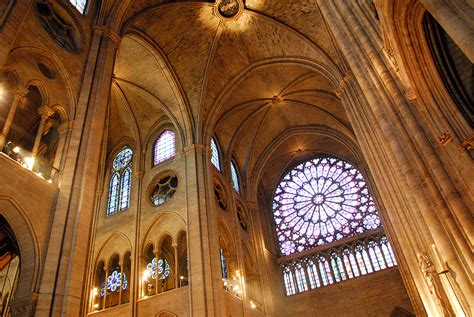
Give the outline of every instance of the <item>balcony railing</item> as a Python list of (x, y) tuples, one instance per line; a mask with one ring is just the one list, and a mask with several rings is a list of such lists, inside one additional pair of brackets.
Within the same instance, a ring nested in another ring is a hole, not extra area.
[(312, 253), (305, 252), (302, 256), (298, 257), (293, 256), (288, 259), (283, 258), (279, 261), (281, 265), (287, 296), (318, 288), (378, 271), (397, 265), (393, 251), (388, 240), (382, 230), (371, 235), (358, 238), (325, 249), (318, 248)]
[(56, 183), (58, 172), (57, 168), (53, 168), (51, 162), (48, 161), (40, 157), (34, 157), (32, 153), (17, 145), (10, 141), (8, 141), (3, 149), (3, 153), (15, 161), (23, 167), (32, 171), (37, 175), (45, 180), (50, 183)]

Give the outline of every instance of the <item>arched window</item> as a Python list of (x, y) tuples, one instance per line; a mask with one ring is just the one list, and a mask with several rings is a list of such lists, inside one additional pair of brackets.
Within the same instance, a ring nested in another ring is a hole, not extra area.
[(231, 161), (231, 175), (234, 189), (238, 192), (240, 192), (240, 190), (239, 179), (236, 165), (234, 161)]
[(161, 133), (156, 142), (154, 148), (154, 165), (156, 165), (171, 158), (175, 157), (175, 133), (170, 130), (166, 130)]
[(122, 211), (128, 208), (130, 203), (131, 181), (132, 167), (131, 169), (133, 152), (129, 147), (124, 147), (116, 156), (112, 164), (111, 175), (109, 186), (109, 190), (107, 211), (107, 215), (112, 215), (118, 211)]
[[(396, 265), (391, 248), (382, 230), (380, 220), (365, 180), (359, 170), (349, 163), (334, 157), (324, 157), (310, 160), (296, 166), (282, 178), (275, 191), (273, 203), (273, 212), (281, 256), (287, 256), (331, 243), (332, 247), (304, 256), (300, 259), (292, 259), (282, 265), (284, 279), (288, 295), (331, 284)], [(337, 240), (353, 237), (350, 243), (338, 244)], [(357, 236), (365, 232), (371, 232), (361, 237)]]
[(86, 0), (70, 0), (70, 2), (82, 15), (83, 13), (84, 15), (87, 4), (88, 1)]
[(216, 138), (211, 138), (211, 160), (212, 164), (216, 167), (216, 169), (220, 171), (221, 170), (220, 165), (220, 161), (219, 148), (215, 139)]

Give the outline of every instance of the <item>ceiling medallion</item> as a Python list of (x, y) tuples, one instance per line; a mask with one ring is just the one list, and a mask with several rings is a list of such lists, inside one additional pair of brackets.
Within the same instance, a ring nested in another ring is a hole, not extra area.
[(238, 18), (242, 13), (244, 9), (244, 5), (243, 0), (216, 0), (214, 11), (215, 15), (222, 19), (227, 20), (234, 20)]

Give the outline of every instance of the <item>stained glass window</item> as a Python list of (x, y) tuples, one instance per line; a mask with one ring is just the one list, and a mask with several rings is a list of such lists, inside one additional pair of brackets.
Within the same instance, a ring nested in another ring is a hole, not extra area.
[(238, 192), (240, 192), (239, 180), (236, 166), (234, 162), (232, 160), (231, 162), (231, 173), (233, 185), (234, 189)]
[[(282, 263), (282, 271), (287, 295), (291, 295), (313, 289), (340, 282), (377, 271), (396, 266), (396, 261), (394, 260), (392, 248), (383, 232), (380, 232), (371, 236), (354, 240), (341, 246), (335, 246), (327, 250), (318, 251), (314, 254), (304, 256), (300, 259), (294, 260), (290, 260), (286, 263)], [(304, 261), (307, 265), (301, 265)]]
[(169, 130), (165, 130), (165, 131), (161, 133), (157, 140), (155, 144), (154, 151), (154, 165), (156, 165), (175, 156), (175, 133)]
[(112, 162), (111, 177), (109, 183), (109, 189), (107, 211), (107, 215), (112, 215), (118, 211), (122, 211), (129, 208), (130, 203), (131, 181), (132, 167), (131, 169), (133, 152), (129, 147), (124, 147), (116, 156)]
[(70, 3), (82, 14), (84, 14), (87, 4), (88, 1), (86, 0), (70, 0)]
[(273, 211), (281, 255), (288, 255), (326, 244), (370, 230), (379, 228), (381, 224), (375, 205), (363, 176), (354, 166), (347, 162), (333, 157), (314, 159), (298, 165), (283, 177), (275, 192), (273, 203)]
[(152, 260), (152, 261), (147, 264), (147, 276), (148, 276), (155, 280), (155, 279), (164, 280), (170, 276), (171, 271), (170, 266), (167, 260), (165, 259), (158, 259), (158, 262), (155, 256)]
[(211, 161), (214, 166), (220, 171), (220, 160), (219, 149), (215, 140), (215, 138), (211, 138)]
[(228, 275), (227, 268), (226, 259), (224, 255), (224, 252), (222, 248), (220, 248), (220, 252), (221, 266), (221, 271), (223, 280), (227, 280), (228, 279)]
[(103, 282), (100, 291), (100, 297), (107, 295), (105, 294), (109, 295), (112, 293), (121, 291), (120, 290), (120, 286), (125, 291), (128, 287), (128, 282), (126, 274), (117, 270), (111, 272), (106, 281)]
[[(296, 166), (283, 177), (275, 191), (273, 203), (273, 212), (281, 255), (286, 256), (314, 248), (330, 244), (326, 249), (322, 248), (314, 249), (313, 253), (307, 253), (282, 263), (282, 272), (287, 294), (291, 295), (332, 284), (395, 266), (396, 262), (392, 249), (382, 229), (380, 219), (364, 178), (360, 171), (349, 163), (334, 157), (323, 157), (307, 161)], [(370, 230), (370, 235), (360, 236), (360, 234)], [(349, 237), (353, 239), (336, 242)]]

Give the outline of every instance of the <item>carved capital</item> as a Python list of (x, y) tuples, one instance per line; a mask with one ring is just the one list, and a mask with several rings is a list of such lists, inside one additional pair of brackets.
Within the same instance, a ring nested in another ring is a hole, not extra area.
[(114, 31), (103, 25), (94, 25), (92, 28), (94, 33), (99, 35), (108, 37), (114, 44), (119, 45), (121, 40), (121, 38), (119, 34)]
[(465, 139), (462, 144), (458, 149), (458, 150), (460, 153), (464, 153), (464, 151), (471, 152), (473, 149), (474, 151), (474, 135), (469, 136), (471, 137)]
[(22, 97), (26, 96), (29, 91), (27, 88), (21, 85), (18, 85), (14, 91), (13, 90), (13, 95), (20, 96), (18, 97)]
[(415, 100), (417, 98), (416, 94), (414, 90), (410, 88), (405, 91), (405, 97), (409, 100)]
[(439, 136), (438, 139), (439, 143), (444, 146), (445, 145), (452, 141), (452, 136), (449, 131), (446, 131), (446, 132)]
[(354, 78), (354, 74), (353, 74), (352, 70), (349, 70), (343, 77), (339, 83), (335, 90), (335, 92), (337, 96), (341, 96), (348, 83)]
[(54, 114), (54, 110), (48, 106), (43, 106), (38, 109), (38, 113), (43, 117), (47, 117), (46, 118), (50, 117)]

